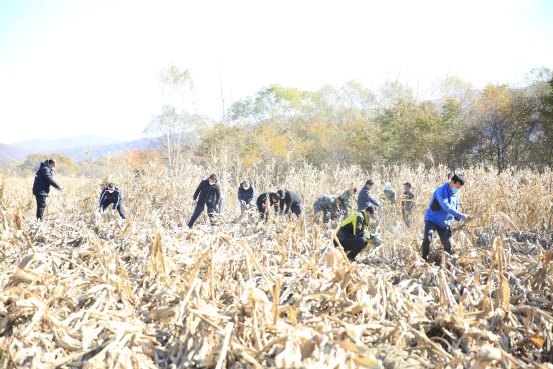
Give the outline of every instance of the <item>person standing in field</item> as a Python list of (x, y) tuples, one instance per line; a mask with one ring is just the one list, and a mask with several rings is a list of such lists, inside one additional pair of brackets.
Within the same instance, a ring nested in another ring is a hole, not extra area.
[(193, 200), (195, 204), (195, 209), (189, 222), (187, 227), (192, 228), (195, 222), (207, 206), (207, 212), (212, 225), (216, 224), (213, 218), (215, 212), (218, 210), (217, 207), (220, 203), (221, 193), (219, 186), (217, 183), (217, 178), (215, 174), (211, 174), (208, 178), (201, 181), (193, 196)]
[(99, 203), (100, 208), (99, 210), (100, 214), (103, 214), (105, 210), (109, 205), (113, 204), (113, 209), (117, 210), (123, 222), (125, 221), (126, 217), (122, 207), (122, 200), (121, 193), (120, 189), (113, 184), (114, 183), (109, 183), (102, 191), (100, 196)]
[(37, 220), (42, 220), (46, 206), (46, 200), (50, 191), (50, 185), (61, 191), (64, 189), (52, 178), (56, 168), (56, 161), (53, 159), (48, 159), (41, 163), (35, 175), (32, 191), (36, 199), (37, 206), (36, 215)]
[(327, 223), (331, 220), (335, 220), (345, 213), (344, 203), (343, 198), (339, 197), (335, 197), (330, 195), (322, 195), (317, 198), (314, 203), (313, 207), (316, 220), (317, 221), (319, 220), (318, 213), (322, 212), (323, 216), (323, 223)]
[(373, 206), (368, 206), (366, 209), (351, 215), (344, 220), (343, 220), (338, 229), (336, 236), (346, 253), (349, 260), (353, 261), (358, 254), (369, 244), (380, 246), (382, 242), (376, 234), (371, 234), (368, 228), (370, 219), (379, 220)]
[(244, 180), (240, 185), (238, 189), (238, 199), (240, 203), (241, 213), (252, 208), (253, 207), (254, 189), (250, 184), (248, 180)]
[(402, 209), (402, 217), (404, 222), (407, 227), (410, 227), (411, 217), (412, 219), (412, 213), (414, 206), (414, 195), (412, 191), (412, 186), (408, 181), (403, 184), (403, 190), (401, 202), (400, 204)]
[(458, 211), (459, 203), (459, 192), (465, 183), (464, 178), (460, 175), (456, 174), (451, 177), (450, 181), (446, 182), (438, 187), (434, 192), (429, 204), (428, 208), (425, 213), (424, 222), (424, 236), (422, 244), (422, 258), (427, 261), (430, 251), (430, 246), (434, 232), (437, 232), (439, 236), (444, 249), (447, 253), (452, 254), (451, 243), (451, 235), (452, 237), (451, 225), (454, 219), (460, 222), (469, 218), (469, 216)]
[(388, 201), (393, 205), (397, 204), (396, 203), (396, 194), (392, 186), (392, 182), (388, 181), (384, 184), (384, 198)]
[(268, 209), (273, 206), (276, 214), (280, 213), (280, 199), (277, 193), (273, 192), (265, 192), (258, 196), (256, 202), (259, 214), (260, 214), (260, 219), (267, 221), (268, 219)]
[(291, 211), (294, 214), (299, 217), (301, 213), (302, 209), (302, 203), (301, 199), (297, 193), (293, 191), (286, 189), (282, 189), (277, 191), (277, 193), (280, 199), (280, 212), (286, 215)]
[(357, 188), (347, 189), (342, 195), (339, 196), (343, 199), (343, 207), (345, 211), (344, 215), (348, 216), (347, 215), (349, 211), (352, 207), (352, 202), (350, 201), (357, 193)]
[(360, 191), (357, 199), (358, 203), (358, 211), (363, 211), (368, 208), (372, 204), (378, 208), (382, 207), (381, 206), (374, 197), (370, 194), (370, 190), (374, 187), (374, 181), (371, 179), (369, 179)]

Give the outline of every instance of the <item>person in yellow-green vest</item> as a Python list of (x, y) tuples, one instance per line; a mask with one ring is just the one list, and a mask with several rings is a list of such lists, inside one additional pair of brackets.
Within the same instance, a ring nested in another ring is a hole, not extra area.
[(376, 246), (380, 246), (382, 242), (377, 234), (371, 235), (368, 229), (369, 222), (371, 218), (377, 220), (378, 218), (373, 206), (369, 206), (364, 210), (360, 211), (347, 217), (339, 226), (336, 236), (346, 253), (349, 260), (353, 261), (358, 254), (370, 243)]

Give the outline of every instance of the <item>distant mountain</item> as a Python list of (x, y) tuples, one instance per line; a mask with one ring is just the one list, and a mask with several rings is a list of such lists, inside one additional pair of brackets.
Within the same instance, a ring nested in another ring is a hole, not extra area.
[(20, 148), (29, 150), (33, 153), (38, 152), (38, 153), (45, 152), (57, 151), (65, 149), (74, 148), (94, 146), (102, 146), (106, 145), (119, 144), (125, 141), (109, 137), (96, 135), (80, 135), (82, 136), (77, 136), (48, 140), (28, 140), (12, 144), (11, 146), (15, 146)]
[(28, 155), (35, 154), (40, 154), (49, 155), (55, 153), (65, 155), (69, 157), (74, 161), (88, 160), (91, 152), (94, 160), (107, 154), (116, 155), (128, 149), (145, 149), (151, 147), (151, 139), (146, 138), (129, 141), (124, 141), (102, 136), (85, 135), (54, 140), (30, 140), (13, 144), (0, 144), (0, 165), (24, 161)]

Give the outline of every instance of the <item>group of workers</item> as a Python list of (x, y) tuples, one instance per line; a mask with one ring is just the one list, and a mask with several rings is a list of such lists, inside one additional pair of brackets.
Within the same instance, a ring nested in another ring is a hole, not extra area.
[[(378, 220), (377, 210), (384, 206), (370, 193), (375, 183), (369, 178), (357, 195), (357, 210), (350, 215), (352, 197), (358, 193), (356, 188), (348, 190), (338, 196), (324, 194), (317, 197), (313, 205), (316, 221), (327, 223), (332, 220), (341, 220), (336, 232), (334, 243), (342, 246), (349, 259), (353, 260), (368, 245), (380, 246), (382, 242), (377, 234), (371, 234), (370, 229), (371, 220)], [(463, 221), (469, 216), (459, 211), (459, 191), (465, 183), (462, 175), (454, 174), (449, 181), (439, 186), (434, 192), (424, 216), (424, 233), (422, 245), (422, 258), (428, 261), (433, 234), (437, 232), (445, 252), (451, 253), (452, 220)], [(187, 225), (190, 229), (205, 209), (212, 225), (216, 223), (214, 214), (223, 212), (224, 200), (215, 173), (201, 181), (193, 195), (194, 211)], [(270, 207), (276, 214), (283, 215), (294, 214), (299, 217), (303, 209), (302, 201), (298, 193), (288, 189), (280, 189), (274, 192), (260, 193), (255, 202), (260, 219), (267, 222)], [(50, 186), (60, 190), (64, 189), (52, 178), (57, 165), (54, 159), (49, 159), (41, 163), (35, 175), (33, 190), (37, 205), (36, 218), (42, 221)], [(101, 192), (99, 202), (99, 213), (103, 214), (104, 210), (110, 205), (119, 212), (122, 222), (126, 220), (123, 208), (121, 190), (112, 183), (108, 183)], [(402, 217), (406, 226), (410, 227), (415, 198), (410, 182), (404, 182), (401, 200)], [(242, 213), (254, 209), (254, 188), (247, 179), (239, 185), (237, 195)], [(391, 183), (387, 181), (384, 185), (384, 195), (381, 200), (395, 204), (397, 199)]]

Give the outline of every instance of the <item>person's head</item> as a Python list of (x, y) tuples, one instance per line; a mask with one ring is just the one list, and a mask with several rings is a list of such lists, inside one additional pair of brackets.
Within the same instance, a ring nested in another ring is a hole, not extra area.
[(115, 189), (115, 185), (113, 183), (109, 183), (107, 186), (107, 188), (108, 192), (113, 193)]
[(56, 163), (55, 159), (54, 159), (51, 158), (46, 161), (49, 168), (52, 169), (56, 168)]
[(246, 190), (249, 189), (250, 185), (248, 180), (244, 180), (242, 183), (242, 187)]
[(216, 183), (217, 181), (217, 176), (215, 174), (211, 174), (208, 178), (209, 183), (212, 185)]
[(371, 205), (369, 205), (364, 211), (367, 221), (372, 218), (373, 219), (378, 220), (378, 216), (375, 212), (375, 208)]
[(280, 199), (284, 199), (285, 197), (285, 190), (283, 189), (281, 189), (277, 191), (277, 194)]
[(404, 192), (407, 192), (411, 190), (412, 186), (410, 183), (411, 182), (405, 182), (404, 184), (403, 182), (403, 186)]
[(463, 176), (459, 174), (454, 174), (451, 178), (450, 180), (450, 184), (449, 184), (452, 191), (454, 193), (458, 192), (464, 185), (465, 183)]
[(335, 202), (337, 206), (340, 206), (344, 204), (344, 198), (341, 196), (339, 196), (335, 198)]
[(280, 194), (279, 196), (278, 192), (276, 192), (278, 193), (273, 192), (269, 193), (270, 200), (273, 202), (274, 202), (278, 203), (280, 198)]
[(366, 185), (367, 189), (371, 190), (374, 185), (374, 181), (371, 179), (370, 179), (366, 181)]

